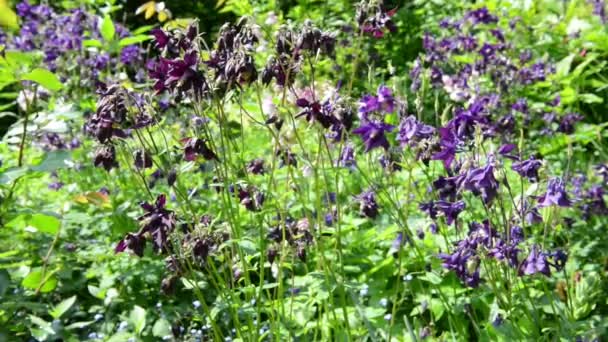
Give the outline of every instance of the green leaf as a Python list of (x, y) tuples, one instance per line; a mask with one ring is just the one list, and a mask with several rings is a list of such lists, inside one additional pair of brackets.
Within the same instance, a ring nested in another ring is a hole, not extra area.
[(162, 338), (166, 336), (171, 335), (171, 325), (166, 319), (162, 318), (158, 320), (157, 320), (154, 325), (152, 330), (153, 336)]
[(110, 16), (106, 15), (103, 19), (100, 24), (100, 30), (101, 34), (104, 39), (104, 40), (108, 42), (113, 40), (115, 35), (115, 27), (113, 22)]
[(51, 234), (56, 234), (59, 229), (61, 225), (61, 221), (57, 218), (53, 216), (42, 214), (35, 214), (29, 221), (29, 225), (37, 229), (38, 231)]
[(46, 333), (53, 335), (56, 332), (51, 328), (51, 323), (47, 322), (41, 318), (33, 315), (29, 315), (30, 320), (33, 324), (37, 326)]
[(88, 326), (95, 323), (95, 321), (85, 321), (81, 322), (76, 322), (71, 324), (67, 326), (66, 327), (67, 330), (80, 329)]
[[(35, 268), (23, 279), (22, 284), (23, 287), (34, 290), (40, 288), (40, 292), (44, 293), (52, 291), (56, 288), (57, 284), (57, 279), (52, 272), (47, 272), (45, 277), (43, 277), (43, 273), (41, 268)], [(44, 284), (40, 286), (43, 282)]]
[(36, 68), (22, 77), (21, 80), (27, 80), (32, 81), (37, 83), (48, 90), (53, 91), (57, 91), (62, 89), (63, 85), (57, 76), (49, 70), (41, 68)]
[(560, 76), (565, 76), (569, 74), (571, 66), (573, 60), (576, 56), (576, 54), (572, 53), (564, 58), (559, 62), (557, 63), (556, 68), (556, 74)]
[(146, 310), (141, 307), (136, 305), (131, 312), (129, 318), (130, 322), (131, 322), (135, 329), (135, 331), (139, 336), (145, 327), (146, 321)]
[(149, 31), (156, 27), (153, 25), (147, 25), (138, 28), (131, 32), (135, 35), (138, 35)]
[(18, 17), (16, 14), (5, 1), (0, 1), (0, 27), (8, 28), (12, 30), (16, 30), (19, 28)]
[(95, 39), (88, 39), (83, 41), (83, 47), (102, 47), (103, 45), (104, 44), (100, 41)]
[(584, 103), (602, 103), (603, 101), (604, 100), (600, 97), (594, 94), (588, 93), (584, 93), (586, 94), (579, 94), (579, 99)]
[(124, 38), (120, 40), (118, 44), (119, 44), (120, 47), (124, 47), (130, 45), (138, 44), (146, 41), (151, 39), (152, 37), (148, 35), (136, 35), (138, 36), (133, 36)]
[(65, 166), (65, 160), (71, 159), (71, 154), (67, 151), (63, 151), (60, 150), (56, 151), (49, 152), (45, 155), (43, 160), (37, 165), (30, 168), (34, 171), (52, 172), (56, 170)]
[(61, 317), (64, 313), (68, 311), (75, 302), (76, 300), (76, 296), (72, 296), (72, 297), (66, 299), (61, 302), (54, 308), (49, 313), (53, 318), (57, 319)]
[(0, 185), (14, 182), (17, 179), (27, 174), (27, 168), (23, 167), (15, 167), (17, 168), (12, 168), (8, 169), (0, 175)]

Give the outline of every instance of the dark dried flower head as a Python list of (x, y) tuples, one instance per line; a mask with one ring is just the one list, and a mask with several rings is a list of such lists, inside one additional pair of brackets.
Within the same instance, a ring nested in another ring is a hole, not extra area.
[(253, 160), (248, 163), (247, 167), (247, 171), (250, 173), (258, 175), (263, 174), (265, 173), (264, 164), (264, 159), (259, 158)]
[(138, 150), (133, 153), (134, 164), (137, 168), (142, 169), (147, 168), (151, 168), (153, 165), (152, 157), (151, 156), (147, 151), (143, 150)]
[(196, 138), (187, 138), (181, 141), (185, 143), (184, 148), (184, 159), (187, 161), (193, 161), (197, 159), (197, 157), (202, 156), (206, 160), (219, 160), (217, 156), (207, 145), (206, 141), (202, 139)]
[(94, 165), (97, 167), (101, 166), (108, 171), (115, 167), (118, 167), (118, 162), (117, 164), (115, 148), (113, 145), (103, 145), (97, 149), (94, 161)]
[(143, 256), (143, 252), (145, 245), (145, 238), (139, 234), (128, 233), (124, 239), (119, 242), (115, 248), (115, 252), (118, 253), (128, 250), (132, 251), (135, 255), (139, 256)]

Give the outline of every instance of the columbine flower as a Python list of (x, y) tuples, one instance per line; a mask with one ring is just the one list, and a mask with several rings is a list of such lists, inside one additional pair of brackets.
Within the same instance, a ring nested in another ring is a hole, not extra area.
[(184, 149), (184, 159), (187, 161), (194, 161), (198, 156), (202, 156), (205, 160), (218, 160), (217, 156), (206, 144), (205, 140), (196, 138), (187, 138), (181, 141), (185, 142)]
[(125, 238), (120, 241), (115, 248), (115, 252), (118, 253), (128, 250), (132, 251), (135, 255), (139, 256), (143, 256), (143, 252), (145, 245), (145, 240), (142, 234), (136, 233), (138, 234), (128, 233)]
[(466, 19), (470, 21), (473, 25), (482, 24), (490, 24), (498, 22), (498, 18), (490, 13), (486, 7), (481, 7), (481, 8), (474, 10), (468, 12), (465, 16)]
[(580, 115), (575, 113), (567, 113), (561, 120), (558, 129), (559, 132), (564, 132), (562, 133), (570, 134), (574, 132), (575, 128), (575, 124), (583, 119), (584, 118)]
[(320, 123), (324, 128), (328, 128), (334, 124), (338, 121), (331, 113), (331, 108), (328, 103), (322, 104), (317, 101), (310, 101), (304, 98), (299, 98), (296, 102), (298, 107), (302, 108), (301, 112), (295, 117), (305, 116), (308, 122), (312, 122), (316, 121)]
[(441, 200), (436, 202), (436, 205), (438, 210), (442, 212), (446, 218), (446, 222), (449, 226), (456, 221), (457, 217), (466, 207), (465, 201), (460, 201), (453, 203)]
[(154, 248), (158, 252), (164, 251), (168, 248), (167, 243), (169, 234), (174, 230), (176, 223), (176, 219), (175, 215), (172, 211), (165, 209), (166, 199), (166, 195), (159, 195), (154, 204), (152, 204), (145, 202), (140, 205), (146, 213), (138, 218), (141, 225), (140, 235), (146, 234), (150, 234)]
[(497, 194), (499, 184), (494, 177), (494, 170), (492, 165), (488, 164), (487, 166), (471, 170), (466, 176), (463, 181), (464, 188), (472, 192), (476, 195), (480, 195), (485, 204), (490, 204)]
[(556, 205), (562, 207), (571, 207), (571, 202), (569, 198), (565, 189), (565, 185), (561, 178), (554, 178), (549, 180), (546, 193), (538, 197), (538, 207), (544, 207)]
[(378, 147), (381, 147), (388, 151), (389, 143), (385, 135), (386, 132), (391, 132), (394, 128), (394, 126), (374, 121), (371, 121), (364, 124), (351, 132), (354, 134), (360, 135), (364, 141), (365, 147), (365, 152), (369, 152), (369, 151)]
[(360, 194), (356, 198), (360, 204), (360, 215), (365, 217), (374, 218), (378, 215), (379, 211), (378, 205), (376, 201), (375, 194), (371, 189)]
[(528, 257), (524, 261), (519, 268), (519, 275), (532, 275), (537, 273), (541, 273), (549, 277), (550, 273), (549, 263), (547, 260), (548, 255), (540, 250), (537, 246), (533, 246)]
[(532, 182), (536, 182), (538, 179), (538, 170), (542, 165), (542, 161), (538, 160), (531, 156), (528, 160), (512, 163), (512, 169), (518, 173), (522, 177), (528, 178)]
[(441, 150), (433, 154), (432, 157), (433, 160), (442, 160), (446, 169), (450, 169), (452, 162), (454, 161), (458, 143), (458, 139), (454, 133), (450, 129), (446, 128), (439, 128), (440, 139), (440, 144)]
[(392, 94), (391, 89), (383, 85), (378, 88), (376, 96), (370, 95), (366, 95), (359, 101), (360, 107), (359, 112), (361, 113), (363, 118), (366, 119), (368, 113), (376, 112), (393, 113), (395, 105), (395, 100)]
[(435, 133), (435, 128), (418, 121), (412, 114), (401, 121), (399, 127), (399, 131), (397, 139), (401, 144), (403, 146), (408, 144), (411, 145), (415, 144), (415, 142), (425, 139), (429, 139)]
[(355, 150), (352, 144), (347, 144), (341, 151), (339, 160), (337, 162), (338, 166), (343, 167), (349, 168), (353, 168), (356, 164), (355, 154)]

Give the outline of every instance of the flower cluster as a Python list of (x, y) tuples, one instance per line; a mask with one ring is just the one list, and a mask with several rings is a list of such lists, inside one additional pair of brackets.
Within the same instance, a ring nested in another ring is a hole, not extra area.
[[(103, 40), (99, 27), (102, 19), (92, 15), (80, 8), (76, 8), (63, 13), (58, 13), (52, 8), (46, 4), (32, 5), (26, 0), (17, 4), (17, 13), (21, 20), (21, 28), (17, 35), (3, 39), (4, 33), (0, 33), (0, 45), (6, 44), (8, 49), (14, 49), (22, 51), (31, 51), (38, 50), (43, 52), (43, 61), (51, 71), (61, 71), (62, 76), (68, 76), (68, 73), (75, 65), (65, 63), (78, 58), (77, 64), (86, 68), (81, 68), (80, 86), (92, 87), (102, 71), (106, 70), (109, 66), (119, 62), (126, 66), (132, 66), (135, 71), (140, 65), (142, 61), (143, 50), (136, 45), (127, 46), (121, 50), (118, 56), (112, 56), (106, 52), (99, 51), (93, 48), (87, 48), (82, 44), (86, 40)], [(130, 32), (124, 27), (118, 24), (114, 24), (118, 38), (124, 38), (130, 36)]]
[(269, 58), (261, 74), (261, 79), (264, 84), (269, 84), (274, 78), (278, 86), (289, 86), (293, 84), (295, 77), (300, 70), (306, 54), (307, 53), (314, 57), (318, 53), (328, 56), (332, 56), (335, 48), (336, 40), (335, 35), (329, 32), (325, 32), (314, 26), (311, 21), (306, 21), (298, 30), (285, 26), (280, 27), (276, 37), (275, 54)]
[(355, 17), (355, 19), (359, 26), (361, 31), (371, 35), (376, 38), (381, 38), (385, 35), (385, 31), (394, 32), (396, 31), (396, 27), (391, 19), (397, 11), (397, 8), (391, 10), (387, 10), (381, 1), (370, 0), (364, 0), (357, 4), (357, 11)]

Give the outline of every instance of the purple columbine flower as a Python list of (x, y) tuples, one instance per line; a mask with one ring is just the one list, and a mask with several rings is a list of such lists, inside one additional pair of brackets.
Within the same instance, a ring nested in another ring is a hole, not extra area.
[(457, 193), (466, 175), (458, 175), (451, 177), (445, 177), (441, 176), (433, 182), (433, 188), (439, 192), (439, 197), (443, 200), (448, 200), (455, 201)]
[(129, 65), (134, 64), (140, 60), (141, 53), (142, 53), (140, 48), (136, 45), (130, 45), (123, 48), (120, 55), (120, 60), (122, 64)]
[(466, 19), (470, 21), (473, 25), (482, 24), (490, 24), (498, 22), (498, 18), (490, 13), (487, 7), (481, 7), (481, 8), (474, 10), (469, 11), (465, 16)]
[(420, 203), (419, 208), (422, 211), (428, 214), (431, 219), (435, 220), (437, 216), (438, 210), (437, 205), (436, 207), (436, 202), (431, 200), (432, 201)]
[(378, 101), (380, 105), (381, 110), (385, 112), (386, 113), (392, 113), (394, 110), (395, 104), (395, 100), (392, 94), (392, 93), (391, 89), (383, 85), (380, 85), (377, 91), (377, 95)]
[(562, 207), (571, 207), (571, 202), (565, 189), (565, 185), (561, 178), (555, 178), (549, 180), (546, 193), (538, 197), (538, 207), (544, 207), (556, 205)]
[(339, 160), (337, 162), (338, 166), (343, 167), (349, 168), (353, 168), (356, 164), (355, 154), (355, 150), (353, 146), (351, 144), (347, 144), (341, 151)]
[(538, 169), (542, 166), (542, 162), (532, 157), (528, 159), (523, 161), (512, 163), (512, 170), (516, 171), (520, 176), (528, 179), (532, 182), (536, 182), (538, 179)]
[(456, 221), (457, 217), (466, 207), (465, 201), (459, 201), (452, 203), (445, 201), (441, 200), (436, 202), (436, 206), (439, 211), (443, 212), (446, 219), (446, 224), (450, 225)]
[(445, 128), (439, 128), (441, 150), (431, 156), (433, 160), (442, 160), (446, 169), (450, 169), (452, 162), (454, 161), (457, 149), (458, 140), (456, 136), (452, 130)]
[(397, 141), (401, 143), (402, 146), (407, 145), (411, 145), (418, 141), (432, 137), (435, 131), (434, 127), (430, 126), (418, 121), (412, 114), (401, 121), (399, 128), (399, 132), (397, 137)]
[(471, 170), (466, 176), (463, 181), (464, 188), (472, 192), (476, 195), (480, 195), (485, 204), (490, 204), (497, 194), (499, 185), (494, 176), (494, 170), (492, 165), (488, 164), (487, 166)]
[(389, 142), (385, 135), (387, 132), (391, 132), (394, 128), (394, 126), (374, 121), (370, 121), (363, 124), (358, 128), (351, 133), (356, 134), (361, 136), (364, 142), (365, 146), (365, 152), (368, 152), (373, 149), (380, 147), (385, 148), (383, 149), (388, 150), (389, 146)]
[(376, 96), (372, 95), (364, 95), (359, 104), (359, 112), (362, 114), (362, 118), (366, 119), (368, 114), (374, 112), (378, 112), (393, 113), (395, 105), (395, 100), (392, 94), (391, 89), (383, 85), (378, 88)]
[(561, 120), (559, 124), (558, 131), (564, 133), (568, 134), (572, 134), (574, 132), (575, 128), (575, 124), (583, 119), (584, 118), (580, 115), (575, 113), (567, 113)]
[(360, 215), (366, 217), (371, 218), (375, 218), (379, 212), (379, 208), (375, 196), (375, 192), (371, 190), (368, 190), (356, 196), (356, 198), (360, 204)]
[(551, 273), (550, 271), (548, 259), (548, 255), (540, 250), (537, 246), (533, 246), (528, 256), (520, 266), (518, 274), (523, 275), (532, 275), (537, 273), (541, 273), (549, 277)]

